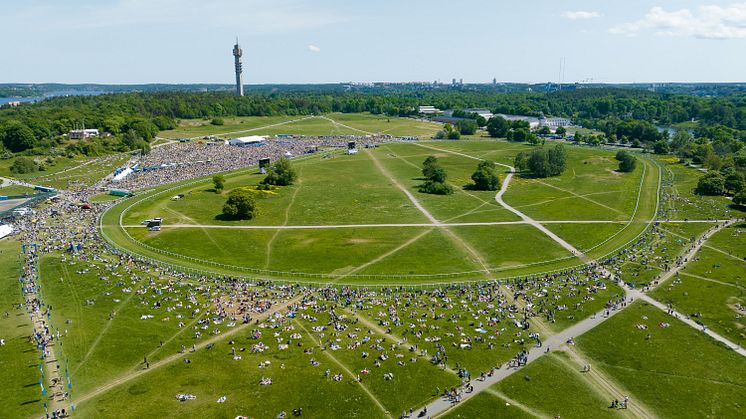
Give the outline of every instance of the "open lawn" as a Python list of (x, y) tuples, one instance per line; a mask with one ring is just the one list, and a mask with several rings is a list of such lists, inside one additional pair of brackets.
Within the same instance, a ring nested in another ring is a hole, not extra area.
[(42, 411), (42, 399), (39, 381), (41, 376), (39, 368), (41, 361), (35, 345), (27, 340), (32, 335), (33, 327), (25, 307), (16, 306), (24, 302), (19, 281), (21, 244), (16, 240), (5, 238), (0, 241), (0, 339), (5, 340), (5, 345), (0, 347), (0, 389), (0, 411), (2, 417), (28, 417)]
[[(486, 271), (499, 278), (570, 267), (581, 262), (536, 228), (526, 225), (483, 225), (429, 226), (431, 217), (442, 223), (484, 223), (521, 222), (519, 217), (495, 201), (495, 191), (474, 191), (469, 188), (478, 157), (508, 161), (527, 145), (483, 140), (388, 144), (350, 156), (330, 152), (295, 162), (299, 177), (295, 184), (258, 196), (259, 215), (251, 220), (238, 221), (221, 219), (221, 209), (227, 195), (233, 188), (256, 185), (263, 177), (249, 169), (226, 175), (225, 193), (216, 194), (209, 178), (186, 183), (185, 187), (163, 187), (124, 201), (114, 211), (125, 210), (122, 225), (137, 226), (145, 219), (164, 218), (162, 232), (148, 232), (141, 227), (127, 228), (131, 236), (147, 245), (138, 247), (136, 252), (160, 258), (159, 252), (173, 252), (164, 256), (169, 262), (208, 267), (210, 271), (302, 277), (304, 273), (329, 275), (340, 280), (383, 280), (386, 276), (426, 281), (439, 280), (443, 274), (454, 274), (463, 279), (484, 279)], [(610, 173), (610, 151), (574, 147), (567, 151), (575, 176), (547, 179), (514, 179), (507, 191), (530, 208), (533, 201), (545, 208), (548, 197), (533, 186), (584, 200), (575, 196), (607, 188), (608, 182), (592, 181), (594, 175), (619, 181), (619, 191), (597, 203), (577, 203), (579, 208), (602, 208), (592, 218), (612, 222), (596, 224), (546, 224), (567, 240), (601, 256), (632, 240), (644, 229), (654, 213), (657, 194), (658, 168), (648, 161), (625, 181)], [(429, 155), (437, 156), (455, 190), (454, 195), (442, 196), (420, 193), (421, 163)], [(564, 214), (537, 214), (564, 221), (585, 220), (567, 206)], [(332, 123), (321, 118), (305, 120), (299, 123)], [(105, 225), (113, 227), (119, 222), (107, 216)], [(109, 237), (127, 239), (121, 230)], [(561, 186), (550, 188), (543, 184), (551, 181)], [(168, 227), (181, 224), (196, 226), (191, 228)], [(292, 229), (277, 229), (272, 226), (297, 226)], [(342, 225), (348, 228), (311, 228)], [(185, 198), (171, 201), (178, 192)], [(201, 228), (216, 225), (224, 228)]]
[(575, 339), (577, 347), (590, 358), (592, 363), (629, 390), (632, 404), (639, 400), (662, 417), (691, 418), (713, 418), (740, 417), (746, 403), (746, 378), (743, 373), (744, 362), (742, 357), (661, 311), (644, 303), (636, 303), (589, 332)]

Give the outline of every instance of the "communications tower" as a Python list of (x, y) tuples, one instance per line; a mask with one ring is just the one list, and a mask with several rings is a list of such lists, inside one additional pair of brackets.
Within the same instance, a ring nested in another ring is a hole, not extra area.
[(238, 96), (244, 96), (243, 88), (243, 84), (242, 63), (241, 59), (242, 55), (242, 50), (238, 43), (238, 38), (236, 38), (236, 44), (234, 45), (233, 52), (235, 69), (236, 85), (236, 92)]

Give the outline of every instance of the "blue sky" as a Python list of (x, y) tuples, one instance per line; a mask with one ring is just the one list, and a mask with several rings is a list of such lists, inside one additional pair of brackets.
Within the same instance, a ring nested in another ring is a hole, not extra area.
[(509, 1), (467, 0), (260, 0), (2, 0), (3, 34), (0, 38), (0, 82), (127, 83), (229, 83), (233, 81), (231, 48), (237, 34), (244, 50), (245, 83), (279, 83), (399, 81), (445, 81), (460, 77), (466, 82), (489, 82), (493, 77), (506, 82), (542, 82), (558, 80), (560, 58), (565, 57), (565, 81), (624, 82), (683, 81), (746, 81), (746, 2), (643, 0), (531, 0)]

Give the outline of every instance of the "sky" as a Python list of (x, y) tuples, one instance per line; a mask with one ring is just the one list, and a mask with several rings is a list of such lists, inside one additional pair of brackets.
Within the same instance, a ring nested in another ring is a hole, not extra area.
[(232, 48), (237, 35), (243, 50), (245, 84), (404, 81), (450, 82), (453, 77), (466, 83), (505, 82), (557, 82), (560, 78), (560, 62), (564, 60), (564, 82), (746, 82), (746, 1), (588, 0), (209, 0), (0, 0), (4, 34), (0, 37), (0, 83), (31, 82), (136, 84), (143, 83), (230, 83), (234, 82)]

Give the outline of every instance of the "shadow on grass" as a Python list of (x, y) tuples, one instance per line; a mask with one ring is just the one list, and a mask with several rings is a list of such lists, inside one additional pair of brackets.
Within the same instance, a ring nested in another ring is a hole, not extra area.
[(20, 403), (20, 405), (27, 405), (40, 402), (41, 400), (39, 399), (35, 399), (37, 400), (31, 400)]

